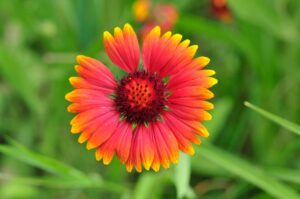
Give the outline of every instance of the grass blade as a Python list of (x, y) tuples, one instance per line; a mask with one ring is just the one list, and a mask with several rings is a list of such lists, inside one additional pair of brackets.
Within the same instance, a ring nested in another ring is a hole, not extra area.
[(276, 198), (280, 198), (285, 199), (287, 198), (292, 199), (296, 199), (300, 197), (297, 192), (267, 174), (267, 172), (254, 165), (250, 164), (250, 163), (235, 156), (223, 150), (213, 146), (206, 143), (207, 144), (203, 144), (199, 151), (201, 156), (202, 156), (231, 173), (239, 177), (260, 188)]
[(244, 101), (244, 105), (260, 114), (270, 120), (291, 131), (299, 135), (300, 135), (300, 126), (285, 119), (275, 115), (260, 108), (246, 101), (245, 103)]
[(81, 177), (85, 175), (80, 171), (61, 162), (51, 158), (34, 152), (21, 145), (14, 141), (10, 140), (12, 144), (12, 146), (6, 145), (0, 145), (0, 152), (6, 155), (17, 159), (32, 166), (39, 168), (50, 173), (67, 177)]
[(118, 193), (122, 193), (125, 189), (125, 187), (112, 182), (104, 181), (98, 176), (89, 177), (80, 180), (55, 176), (32, 177), (25, 177), (11, 176), (4, 173), (0, 173), (0, 179), (4, 181), (10, 181), (19, 184), (23, 184), (37, 186), (41, 186), (49, 188), (64, 189), (85, 188), (99, 188), (112, 192)]

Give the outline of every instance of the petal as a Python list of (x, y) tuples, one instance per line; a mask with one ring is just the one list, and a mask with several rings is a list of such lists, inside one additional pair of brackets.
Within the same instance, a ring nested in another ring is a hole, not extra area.
[(160, 130), (162, 136), (165, 142), (167, 147), (168, 147), (168, 153), (169, 151), (168, 157), (171, 162), (176, 164), (178, 161), (179, 154), (178, 151), (178, 143), (175, 136), (171, 133), (169, 128), (167, 128), (165, 124), (160, 122), (156, 124)]
[(146, 71), (151, 72), (149, 73), (154, 72), (152, 68), (153, 66), (154, 68), (154, 64), (151, 63), (152, 61), (156, 56), (155, 51), (157, 47), (158, 43), (160, 39), (160, 28), (158, 25), (151, 30), (145, 38), (143, 45), (142, 52), (142, 57), (144, 66)]
[(111, 111), (111, 112), (100, 119), (99, 118), (97, 119), (98, 127), (96, 131), (93, 134), (88, 141), (87, 145), (87, 149), (90, 149), (95, 148), (99, 146), (104, 143), (107, 139), (109, 139), (115, 130), (116, 130), (119, 119), (119, 115), (117, 112)]
[(171, 36), (170, 32), (165, 33), (161, 38), (160, 35), (160, 27), (155, 27), (147, 36), (144, 42), (142, 52), (143, 61), (145, 68), (148, 72), (153, 73), (157, 72), (161, 77), (166, 77), (166, 76), (178, 73), (181, 70), (183, 70), (192, 63), (192, 59), (196, 52), (198, 47), (197, 45), (189, 46), (190, 40), (185, 40), (180, 43), (182, 36), (178, 34)]
[(124, 122), (124, 126), (122, 128), (121, 126), (121, 131), (119, 135), (119, 140), (117, 144), (116, 151), (116, 153), (122, 163), (124, 163), (127, 161), (130, 151), (132, 140), (132, 134), (131, 125), (126, 122)]
[[(97, 87), (98, 90), (102, 90), (105, 93), (109, 93), (113, 92), (116, 86), (116, 81), (113, 76), (111, 72), (109, 70), (104, 64), (97, 60), (92, 58), (81, 55), (79, 55), (78, 57), (77, 55), (77, 60), (80, 65), (75, 66), (75, 69), (85, 81), (84, 81), (81, 79), (72, 79), (70, 80), (73, 85), (80, 87), (89, 88), (93, 87), (93, 88)], [(81, 82), (78, 81), (82, 80)]]
[(108, 96), (103, 93), (93, 89), (76, 89), (66, 94), (65, 99), (71, 102), (86, 102), (84, 103), (90, 102), (94, 102), (100, 104), (101, 104), (102, 101), (106, 103), (109, 102), (113, 103), (113, 102)]
[(139, 55), (140, 51), (138, 42), (137, 37), (133, 29), (129, 24), (125, 24), (123, 31), (118, 27), (114, 29), (114, 36), (112, 36), (108, 31), (104, 32), (104, 46), (108, 55), (113, 63), (120, 67), (122, 69), (129, 73), (134, 71), (138, 68), (139, 62)]
[(127, 168), (132, 168), (133, 165), (139, 173), (142, 171), (142, 164), (146, 170), (149, 170), (152, 164), (154, 157), (154, 146), (151, 137), (152, 132), (151, 131), (149, 127), (147, 128), (143, 125), (139, 125), (135, 131), (133, 132), (134, 134), (134, 140), (132, 144), (132, 147), (130, 151), (130, 156), (126, 164), (127, 166), (128, 164)]
[(169, 103), (180, 106), (183, 106), (193, 108), (200, 108), (204, 110), (210, 110), (214, 108), (214, 105), (211, 103), (206, 101), (198, 100), (195, 98), (171, 98), (170, 100), (169, 98)]
[(200, 70), (209, 64), (210, 60), (209, 58), (204, 56), (200, 56), (200, 57), (195, 58), (189, 66), (188, 64), (188, 68), (199, 70)]
[(138, 131), (139, 135), (138, 143), (140, 146), (140, 152), (141, 158), (143, 165), (146, 170), (149, 170), (154, 158), (154, 146), (152, 142), (151, 135), (152, 132), (151, 132), (149, 127), (147, 128), (143, 125), (142, 124), (139, 133)]
[[(118, 152), (117, 150), (119, 142), (122, 138), (122, 134), (128, 130), (129, 128), (129, 126), (127, 122), (123, 121), (118, 123), (112, 136), (109, 138), (102, 144), (98, 147), (95, 154), (97, 162), (98, 161), (102, 159), (103, 159), (103, 163), (106, 165), (108, 165), (111, 161), (115, 152), (119, 153)], [(129, 151), (128, 147), (126, 147), (121, 149), (121, 153), (124, 154), (123, 150), (124, 152), (124, 149), (126, 154), (126, 151), (128, 155)], [(130, 143), (129, 146), (130, 148)]]
[(192, 87), (187, 87), (175, 90), (172, 90), (173, 92), (169, 98), (171, 99), (172, 98), (196, 98), (200, 100), (205, 100), (210, 99), (215, 96), (214, 95), (212, 92), (207, 89), (200, 86), (190, 86)]
[[(180, 134), (185, 138), (191, 142), (196, 143), (194, 144), (199, 144), (202, 142), (197, 138), (196, 133), (196, 129), (192, 128), (191, 125), (187, 125), (190, 123), (195, 122), (193, 121), (189, 121), (178, 118), (175, 114), (169, 113), (164, 115), (164, 119), (166, 120), (166, 123), (173, 132), (174, 133), (175, 131), (175, 137), (181, 137), (176, 134)], [(178, 140), (177, 140), (178, 142), (180, 141)], [(198, 121), (197, 123), (199, 123)]]
[(142, 171), (142, 164), (141, 157), (142, 156), (138, 155), (140, 151), (138, 143), (138, 133), (137, 133), (139, 128), (138, 127), (131, 133), (133, 134), (132, 139), (132, 141), (129, 156), (126, 162), (126, 168), (128, 172), (131, 172), (134, 166), (138, 172), (140, 172)]
[(195, 152), (191, 143), (190, 138), (190, 137), (194, 137), (193, 135), (191, 136), (186, 135), (186, 133), (184, 129), (181, 130), (183, 131), (178, 131), (178, 127), (177, 129), (175, 125), (174, 127), (174, 123), (172, 123), (171, 119), (167, 118), (165, 118), (165, 122), (167, 126), (168, 129), (169, 127), (170, 132), (172, 132), (174, 136), (175, 136), (178, 143), (178, 146), (180, 150), (190, 155), (194, 155)]

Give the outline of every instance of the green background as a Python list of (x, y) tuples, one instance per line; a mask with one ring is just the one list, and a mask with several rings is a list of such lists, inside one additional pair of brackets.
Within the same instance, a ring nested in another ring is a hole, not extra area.
[[(212, 101), (216, 107), (211, 113), (215, 119), (205, 123), (212, 135), (201, 145), (196, 147), (196, 155), (191, 158), (181, 153), (179, 165), (172, 165), (169, 170), (161, 169), (160, 172), (127, 173), (124, 166), (115, 158), (108, 167), (94, 160), (94, 152), (86, 150), (84, 145), (77, 144), (77, 136), (70, 133), (69, 121), (73, 116), (65, 110), (69, 103), (63, 98), (65, 94), (72, 90), (67, 78), (74, 75), (75, 55), (83, 54), (101, 59), (112, 70), (117, 77), (122, 77), (121, 73), (108, 59), (103, 50), (102, 32), (106, 30), (112, 31), (114, 26), (120, 26), (129, 21), (137, 31), (140, 27), (132, 17), (132, 1), (128, 0), (72, 0), (1, 0), (0, 5), (0, 162), (0, 198), (69, 198), (73, 199), (98, 198), (122, 198), (126, 199), (163, 198), (190, 198), (219, 199), (245, 198), (260, 199), (278, 198), (289, 199), (300, 198), (300, 127), (294, 123), (300, 123), (300, 42), (299, 38), (300, 14), (300, 0), (229, 0), (229, 6), (233, 14), (233, 22), (225, 23), (211, 17), (209, 0), (180, 0), (172, 1), (179, 11), (179, 18), (173, 31), (182, 34), (184, 38), (191, 38), (191, 43), (199, 45), (198, 55), (204, 55), (211, 58), (210, 69), (214, 69), (219, 83), (212, 89), (216, 96)], [(244, 105), (245, 100), (265, 110), (258, 109), (246, 103), (251, 109)]]

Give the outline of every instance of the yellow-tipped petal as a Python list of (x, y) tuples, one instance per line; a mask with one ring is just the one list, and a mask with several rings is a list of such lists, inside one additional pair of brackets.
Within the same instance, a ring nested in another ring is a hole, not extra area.
[(146, 159), (144, 163), (143, 161), (144, 168), (147, 170), (149, 170), (151, 166), (152, 162), (152, 161), (148, 159), (147, 161)]
[(83, 133), (79, 136), (78, 141), (80, 144), (81, 144), (85, 142), (86, 140), (87, 142), (88, 137), (85, 137), (87, 136)]
[(80, 81), (80, 77), (70, 77), (69, 80), (70, 84), (74, 87), (76, 87), (76, 86)]
[(146, 37), (146, 39), (150, 39), (154, 37), (160, 37), (161, 31), (160, 32), (160, 28), (161, 27), (157, 26), (155, 27), (150, 31)]
[(159, 35), (160, 35), (161, 31), (160, 27), (159, 26), (155, 26), (152, 30), (151, 33), (153, 31), (154, 34)]
[(163, 38), (169, 39), (170, 38), (172, 34), (171, 31), (169, 31), (165, 33), (162, 37)]
[(203, 119), (207, 121), (211, 120), (212, 119), (212, 115), (206, 111), (204, 111), (203, 115), (204, 113), (204, 118)]
[(113, 40), (113, 36), (107, 31), (106, 30), (103, 34), (104, 41), (112, 41)]
[(209, 78), (208, 82), (209, 81), (208, 85), (209, 83), (209, 87), (210, 87), (218, 83), (218, 80), (214, 78), (210, 77)]
[[(174, 45), (175, 43), (176, 47), (180, 42), (182, 39), (182, 35), (180, 34), (174, 34), (171, 39)], [(187, 47), (189, 45), (189, 41), (188, 43)], [(190, 40), (185, 40), (188, 41)]]
[(162, 166), (166, 169), (168, 169), (170, 166), (170, 164), (168, 160), (166, 159), (167, 160), (162, 160)]
[(127, 23), (123, 26), (125, 27), (123, 29), (125, 33), (125, 31), (130, 32), (134, 32), (133, 28), (132, 27), (129, 23)]
[(97, 147), (98, 146), (94, 144), (90, 141), (89, 141), (86, 146), (87, 150), (89, 150), (93, 149)]
[(72, 101), (72, 97), (76, 94), (74, 93), (76, 92), (72, 91), (70, 92), (65, 95), (65, 99), (68, 101)]
[(189, 47), (188, 48), (188, 54), (190, 57), (194, 57), (194, 56), (196, 53), (198, 49), (198, 45), (193, 45)]
[(177, 164), (178, 162), (179, 157), (179, 153), (177, 151), (175, 154), (171, 156), (171, 159), (170, 159), (173, 164)]
[(78, 127), (74, 125), (71, 127), (71, 133), (76, 134), (81, 132), (81, 128)]
[(209, 133), (207, 129), (202, 125), (200, 123), (199, 127), (199, 131), (198, 129), (199, 133), (200, 134), (202, 134), (200, 135), (206, 138), (209, 137)]
[(188, 146), (190, 147), (184, 149), (184, 152), (192, 156), (195, 154), (194, 148), (192, 146)]
[(186, 48), (189, 46), (190, 42), (190, 40), (188, 39), (185, 40), (180, 43), (180, 45), (181, 47)]
[(128, 172), (132, 172), (133, 166), (132, 164), (126, 164), (126, 169)]
[(78, 55), (76, 58), (76, 59), (79, 64), (83, 62), (87, 59), (88, 59), (88, 57), (83, 55)]
[(156, 161), (152, 163), (151, 168), (156, 172), (158, 172), (160, 168), (160, 163)]
[(100, 150), (96, 150), (95, 154), (95, 158), (98, 162), (99, 161), (103, 158), (102, 152), (101, 154)]
[(115, 27), (114, 30), (114, 36), (117, 37), (121, 37), (123, 34), (122, 29), (119, 27)]
[(141, 173), (142, 171), (142, 166), (140, 165), (135, 165), (135, 168), (138, 173)]
[(210, 59), (207, 57), (202, 56), (198, 58), (198, 63), (201, 68), (205, 67), (206, 66), (210, 63)]
[(108, 154), (104, 154), (103, 157), (103, 164), (105, 165), (109, 165), (112, 160), (113, 156), (114, 155)]
[(207, 75), (207, 77), (215, 75), (217, 73), (213, 70), (202, 70), (206, 77)]

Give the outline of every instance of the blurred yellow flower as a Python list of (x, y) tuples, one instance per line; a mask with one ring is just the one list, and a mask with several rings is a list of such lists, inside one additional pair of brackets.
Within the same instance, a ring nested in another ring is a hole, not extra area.
[(134, 16), (137, 21), (142, 22), (146, 20), (149, 14), (150, 5), (150, 1), (148, 0), (138, 0), (134, 2), (133, 7)]

